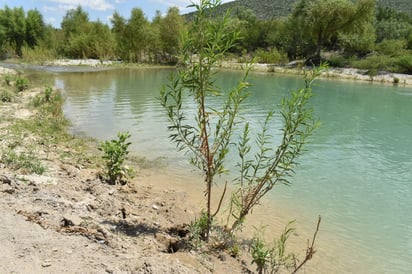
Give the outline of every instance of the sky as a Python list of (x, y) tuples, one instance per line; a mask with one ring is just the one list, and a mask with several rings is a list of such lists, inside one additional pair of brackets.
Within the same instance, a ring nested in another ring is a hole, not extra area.
[[(45, 22), (59, 28), (62, 19), (68, 10), (75, 9), (79, 4), (88, 13), (90, 21), (95, 21), (98, 19), (105, 23), (109, 23), (112, 15), (116, 11), (125, 18), (129, 18), (131, 10), (134, 8), (141, 8), (149, 21), (154, 17), (156, 10), (159, 10), (162, 14), (166, 14), (168, 7), (178, 7), (182, 14), (191, 11), (186, 8), (192, 2), (189, 0), (107, 0), (0, 0), (0, 8), (2, 9), (6, 5), (11, 8), (16, 7), (23, 7), (26, 12), (31, 9), (37, 9), (43, 16)], [(224, 0), (221, 2), (230, 2), (230, 0)]]

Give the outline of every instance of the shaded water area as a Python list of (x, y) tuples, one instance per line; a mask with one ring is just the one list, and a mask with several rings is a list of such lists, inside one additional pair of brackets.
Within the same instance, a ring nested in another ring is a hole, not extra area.
[[(277, 212), (271, 214), (287, 214), (286, 218), (297, 219), (298, 230), (312, 233), (318, 213), (323, 217), (318, 246), (318, 261), (310, 273), (412, 273), (412, 88), (326, 80), (318, 80), (313, 88), (315, 96), (311, 102), (321, 122), (321, 127), (315, 131), (290, 186), (279, 186), (268, 196)], [(118, 131), (129, 131), (132, 135), (132, 149), (135, 154), (160, 161), (166, 172), (178, 180), (184, 180), (191, 169), (183, 153), (177, 153), (175, 147), (167, 137), (167, 119), (158, 101), (159, 90), (174, 70), (162, 69), (137, 69), (70, 73), (50, 72), (32, 76), (38, 79), (45, 77), (53, 84), (63, 89), (66, 100), (64, 111), (73, 124), (73, 133), (95, 137), (102, 140), (114, 138)], [(252, 132), (258, 131), (268, 110), (276, 109), (281, 99), (290, 90), (303, 86), (303, 78), (252, 73), (249, 78), (251, 95), (243, 106), (242, 117), (251, 123)], [(226, 89), (236, 85), (237, 80), (242, 76), (239, 72), (227, 72), (223, 71), (217, 83)], [(279, 141), (281, 121), (277, 115), (273, 124), (274, 141)], [(212, 106), (217, 106), (224, 98), (214, 97), (209, 99)], [(228, 166), (234, 166), (236, 153), (232, 153)]]

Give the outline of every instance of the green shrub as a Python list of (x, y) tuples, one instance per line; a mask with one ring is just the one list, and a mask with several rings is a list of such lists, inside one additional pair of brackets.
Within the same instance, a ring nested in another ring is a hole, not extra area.
[(376, 49), (376, 51), (380, 53), (381, 54), (389, 56), (398, 56), (403, 54), (406, 48), (406, 41), (402, 40), (388, 40), (384, 39), (381, 43), (377, 44)]
[(394, 77), (393, 79), (393, 83), (395, 84), (399, 84), (400, 80), (398, 77)]
[(377, 71), (375, 72), (382, 71), (394, 71), (394, 58), (384, 55), (373, 55), (361, 60), (352, 62), (353, 66), (361, 69), (370, 70)]
[(262, 49), (258, 49), (255, 53), (255, 57), (258, 63), (280, 64), (285, 64), (288, 60), (287, 56), (284, 52), (280, 52), (275, 48), (269, 51), (266, 51)]
[(100, 144), (99, 150), (103, 151), (104, 155), (102, 157), (106, 162), (106, 168), (103, 173), (103, 179), (111, 184), (126, 184), (128, 180), (132, 177), (132, 171), (129, 167), (123, 166), (123, 164), (129, 152), (128, 148), (131, 143), (126, 140), (131, 137), (130, 132), (119, 132), (117, 140), (106, 141)]
[(4, 80), (7, 86), (11, 86), (11, 85), (13, 78), (10, 74), (8, 74), (4, 76)]
[(250, 247), (250, 251), (252, 258), (252, 264), (257, 264), (257, 273), (278, 273), (280, 268), (291, 269), (296, 268), (295, 261), (295, 255), (292, 253), (286, 254), (286, 247), (287, 241), (290, 236), (296, 229), (292, 226), (295, 221), (291, 221), (285, 228), (279, 239), (275, 240), (272, 245), (266, 243), (263, 238), (264, 238), (263, 231), (258, 229), (253, 239)]
[(344, 56), (340, 55), (333, 55), (327, 60), (329, 65), (332, 67), (342, 68), (350, 66), (352, 60), (349, 58), (345, 58)]
[(0, 92), (0, 101), (3, 102), (12, 102), (15, 94), (11, 91), (7, 89), (1, 89)]
[(62, 100), (60, 93), (54, 92), (53, 93), (53, 89), (50, 87), (46, 87), (43, 93), (36, 96), (32, 102), (33, 106), (36, 107), (49, 103), (57, 103)]
[(25, 78), (18, 76), (16, 79), (15, 85), (18, 92), (24, 91), (24, 90), (28, 89), (29, 85), (29, 81)]
[(195, 246), (199, 246), (201, 243), (201, 241), (205, 240), (206, 236), (207, 236), (208, 224), (208, 217), (207, 212), (206, 212), (202, 210), (198, 219), (197, 217), (189, 226), (190, 236), (191, 240), (194, 245)]
[(412, 54), (408, 54), (410, 55), (406, 55), (398, 57), (396, 61), (396, 64), (398, 72), (408, 74), (412, 74)]

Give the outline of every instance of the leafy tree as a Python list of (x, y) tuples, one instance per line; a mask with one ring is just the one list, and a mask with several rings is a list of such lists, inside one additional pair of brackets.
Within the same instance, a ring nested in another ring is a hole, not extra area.
[(22, 48), (24, 44), (26, 36), (26, 26), (25, 13), (23, 7), (10, 9), (6, 4), (4, 10), (1, 10), (0, 17), (0, 25), (2, 25), (3, 33), (6, 43), (11, 46), (14, 50), (16, 55), (22, 56)]
[(372, 20), (370, 15), (373, 14), (375, 0), (359, 0), (357, 4), (355, 4), (349, 0), (301, 0), (295, 8), (291, 16), (292, 24), (297, 23), (303, 30), (304, 35), (310, 35), (315, 46), (314, 55), (315, 59), (320, 60), (320, 55), (322, 48), (326, 43), (331, 42), (331, 38), (336, 38), (340, 34), (350, 33), (352, 31), (365, 21)]
[(179, 9), (175, 7), (170, 7), (165, 17), (160, 20), (160, 27), (159, 31), (161, 47), (162, 52), (170, 57), (169, 60), (171, 61), (176, 60), (177, 55), (181, 47), (181, 38), (184, 28), (184, 23), (183, 19), (180, 15)]
[(126, 19), (124, 18), (116, 11), (113, 15), (111, 20), (112, 26), (112, 32), (114, 35), (116, 43), (116, 49), (118, 56), (124, 60), (127, 60), (127, 58), (124, 58), (128, 55), (126, 53), (128, 49), (127, 43), (126, 30)]
[(45, 29), (46, 27), (41, 14), (38, 10), (34, 9), (36, 10), (30, 10), (27, 12), (26, 23), (26, 42), (28, 46), (32, 48), (39, 44), (42, 39), (43, 41), (45, 34)]
[(62, 22), (61, 23), (61, 28), (65, 35), (66, 39), (70, 38), (70, 35), (73, 35), (84, 32), (85, 29), (89, 22), (89, 17), (86, 11), (84, 11), (82, 7), (80, 5), (75, 9), (69, 10), (63, 18)]
[(150, 33), (149, 27), (150, 27), (149, 23), (144, 14), (142, 10), (138, 8), (132, 9), (130, 18), (127, 20), (121, 16), (116, 12), (113, 15), (111, 22), (113, 26), (111, 31), (114, 33), (116, 41), (118, 51), (121, 59), (132, 62), (141, 62), (144, 58), (145, 49), (149, 47), (152, 35), (148, 33)]
[(114, 56), (115, 40), (108, 26), (99, 21), (95, 22), (90, 22), (87, 13), (79, 5), (76, 9), (68, 11), (66, 15), (65, 15), (61, 24), (62, 30), (64, 36), (63, 53), (67, 56), (73, 58), (84, 58), (107, 59)]
[(131, 16), (127, 23), (125, 30), (125, 34), (127, 41), (129, 58), (127, 60), (137, 62), (142, 61), (144, 56), (144, 51), (147, 47), (147, 43), (148, 39), (147, 31), (149, 26), (149, 23), (145, 16), (143, 12), (140, 8), (134, 8), (131, 12)]
[(64, 42), (62, 46), (63, 48), (62, 50), (66, 56), (74, 58), (82, 58), (86, 57), (87, 47), (87, 42), (89, 31), (89, 20), (87, 12), (84, 11), (80, 5), (75, 9), (69, 10), (63, 18), (61, 24), (61, 28), (64, 35)]
[(412, 17), (404, 13), (398, 12), (395, 10), (388, 7), (378, 7), (376, 13), (376, 21), (375, 25), (378, 43), (386, 39), (407, 39), (409, 33), (412, 33)]
[(375, 8), (375, 0), (361, 0), (357, 3), (356, 8), (355, 21), (353, 22), (353, 26), (345, 30), (339, 32), (338, 36), (339, 44), (344, 50), (346, 54), (351, 55), (365, 56), (367, 54), (373, 51), (376, 38), (374, 25), (373, 24), (375, 16), (374, 10)]

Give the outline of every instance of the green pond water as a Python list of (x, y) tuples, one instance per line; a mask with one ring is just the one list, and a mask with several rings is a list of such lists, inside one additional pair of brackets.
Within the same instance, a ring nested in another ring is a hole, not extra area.
[[(323, 217), (318, 244), (318, 263), (312, 268), (311, 273), (412, 273), (412, 88), (326, 80), (318, 80), (313, 88), (315, 96), (311, 102), (322, 126), (315, 131), (293, 179), (292, 186), (279, 186), (269, 195), (281, 212), (288, 212), (290, 219), (298, 219), (298, 230), (313, 231), (318, 213)], [(162, 69), (137, 69), (94, 72), (60, 73), (48, 73), (48, 78), (65, 92), (66, 102), (63, 110), (73, 124), (72, 129), (74, 133), (95, 137), (102, 140), (115, 137), (118, 131), (129, 131), (132, 135), (132, 149), (135, 154), (160, 161), (177, 178), (185, 178), (191, 168), (183, 154), (176, 152), (175, 145), (168, 140), (167, 120), (158, 100), (160, 87), (166, 82), (172, 70)], [(252, 133), (258, 130), (267, 112), (277, 107), (281, 98), (290, 90), (303, 86), (303, 78), (252, 73), (249, 78), (251, 95), (243, 106), (242, 117), (251, 123)], [(224, 88), (233, 87), (241, 76), (239, 72), (222, 72), (217, 84)], [(274, 142), (279, 140), (279, 129), (281, 122), (277, 115), (273, 125)], [(209, 99), (212, 106), (216, 106), (224, 98), (214, 97)], [(236, 161), (234, 152), (230, 157), (229, 167)], [(193, 106), (188, 106), (188, 112), (193, 111)]]

